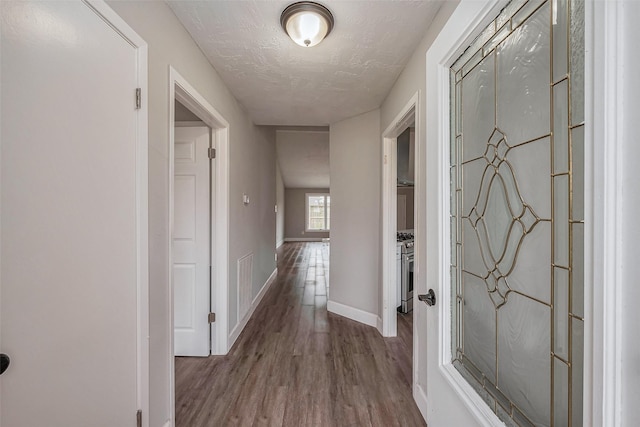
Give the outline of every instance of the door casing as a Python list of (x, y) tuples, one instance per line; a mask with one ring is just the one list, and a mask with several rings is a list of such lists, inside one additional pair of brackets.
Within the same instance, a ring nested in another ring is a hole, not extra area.
[[(395, 233), (397, 228), (397, 137), (415, 120), (416, 137), (415, 150), (415, 181), (414, 194), (418, 194), (421, 188), (419, 180), (420, 172), (419, 158), (421, 149), (419, 141), (421, 122), (420, 109), (420, 91), (417, 91), (399, 112), (392, 122), (382, 134), (383, 163), (382, 168), (382, 305), (382, 325), (377, 326), (383, 337), (393, 337), (397, 336), (396, 281), (396, 237)], [(415, 219), (420, 208), (418, 204), (414, 202), (414, 226), (418, 223)], [(417, 363), (416, 348), (414, 344), (414, 364)], [(413, 252), (418, 254), (419, 250), (417, 242)], [(419, 270), (420, 266), (416, 264), (415, 269)], [(416, 233), (421, 232), (416, 227)], [(420, 257), (416, 256), (416, 263)]]
[(175, 425), (175, 363), (173, 332), (174, 319), (173, 312), (173, 284), (171, 271), (173, 262), (171, 247), (174, 223), (173, 212), (174, 197), (173, 180), (175, 155), (174, 151), (175, 111), (175, 101), (177, 100), (200, 118), (205, 124), (211, 128), (213, 145), (216, 151), (214, 184), (211, 189), (211, 237), (210, 248), (212, 269), (211, 284), (211, 310), (216, 313), (216, 320), (212, 325), (211, 355), (225, 355), (228, 351), (228, 270), (229, 220), (228, 214), (229, 198), (229, 123), (192, 85), (171, 66), (169, 73), (169, 172), (168, 176), (169, 182), (169, 227), (168, 242), (169, 254), (166, 268), (169, 279), (168, 294), (170, 315), (167, 330), (169, 334), (168, 340), (169, 374), (169, 410), (171, 426)]

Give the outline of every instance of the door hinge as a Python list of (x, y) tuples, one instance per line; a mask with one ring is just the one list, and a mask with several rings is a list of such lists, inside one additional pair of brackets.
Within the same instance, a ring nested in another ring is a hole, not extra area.
[(210, 147), (208, 150), (208, 155), (210, 159), (215, 159), (216, 157), (216, 149)]
[(136, 88), (135, 93), (136, 105), (136, 109), (141, 109), (141, 102), (142, 104), (141, 97), (141, 88)]
[(138, 410), (136, 414), (137, 426), (138, 427), (142, 427), (142, 410)]
[(208, 322), (210, 323), (214, 323), (215, 321), (216, 316), (215, 313), (209, 313), (208, 318)]

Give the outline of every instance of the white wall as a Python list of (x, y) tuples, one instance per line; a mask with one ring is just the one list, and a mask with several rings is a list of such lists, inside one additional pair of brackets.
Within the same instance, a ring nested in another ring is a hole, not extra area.
[[(110, 1), (109, 5), (149, 44), (149, 93), (142, 95), (148, 97), (149, 109), (149, 184), (150, 306), (150, 426), (163, 426), (169, 416), (169, 376), (168, 340), (170, 332), (168, 301), (168, 218), (169, 206), (168, 193), (169, 65), (173, 66), (230, 124), (230, 202), (229, 211), (230, 225), (229, 266), (230, 300), (229, 331), (236, 325), (236, 263), (238, 258), (250, 252), (254, 253), (254, 295), (274, 270), (275, 236), (275, 138), (272, 131), (255, 127), (191, 38), (164, 2)], [(241, 201), (243, 191), (251, 197), (251, 204), (245, 207)]]
[[(423, 124), (416, 135), (416, 152), (422, 154), (416, 160), (421, 175), (415, 177), (416, 189), (423, 188), (427, 177), (425, 152), (426, 136), (425, 122), (426, 100), (430, 94), (426, 93), (426, 53), (429, 48), (457, 6), (458, 1), (446, 1), (442, 6), (431, 25), (427, 30), (418, 47), (381, 106), (381, 132), (392, 124), (393, 120), (414, 95), (418, 91), (420, 91), (420, 104), (418, 110), (422, 117), (417, 118)], [(414, 220), (414, 227), (417, 231), (418, 247), (423, 248), (427, 247), (428, 236), (432, 235), (434, 243), (437, 230), (426, 230), (426, 210), (427, 202), (425, 192), (415, 191), (415, 202), (420, 210)], [(425, 249), (416, 251), (417, 262), (424, 268), (428, 266), (428, 253)], [(426, 369), (418, 369), (418, 382), (426, 391)], [(418, 354), (426, 354), (426, 338), (416, 341), (419, 346), (417, 350)], [(414, 304), (414, 319), (418, 318), (418, 311), (427, 309), (425, 304)], [(382, 288), (378, 291), (380, 296), (378, 312), (382, 314)], [(417, 271), (417, 280), (424, 281), (424, 272)], [(382, 253), (379, 253), (381, 267), (382, 263)], [(382, 147), (379, 142), (379, 150), (382, 151)]]
[(276, 222), (276, 247), (278, 247), (284, 242), (285, 232), (286, 211), (285, 196), (285, 189), (281, 173), (279, 166), (276, 161), (276, 203), (277, 207)]
[(332, 302), (363, 311), (374, 316), (378, 315), (378, 289), (380, 285), (380, 276), (377, 266), (380, 257), (379, 245), (381, 232), (380, 221), (380, 200), (381, 152), (378, 148), (380, 144), (380, 110), (376, 110), (330, 125), (330, 134), (331, 202), (332, 206), (331, 219), (330, 281), (329, 310)]

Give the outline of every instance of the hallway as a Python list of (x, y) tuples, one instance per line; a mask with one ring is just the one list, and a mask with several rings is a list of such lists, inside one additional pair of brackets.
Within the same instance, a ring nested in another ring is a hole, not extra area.
[(278, 277), (228, 355), (205, 358), (176, 358), (176, 427), (222, 426), (422, 426), (426, 426), (411, 396), (412, 316), (398, 316), (398, 337), (383, 339), (375, 329), (327, 312), (326, 307), (328, 283), (328, 247), (321, 243), (286, 243), (278, 251)]

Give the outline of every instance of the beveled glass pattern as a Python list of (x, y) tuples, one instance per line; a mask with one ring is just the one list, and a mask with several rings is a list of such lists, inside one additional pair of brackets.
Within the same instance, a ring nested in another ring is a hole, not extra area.
[(507, 426), (580, 426), (582, 422), (582, 391), (584, 308), (583, 298), (584, 156), (583, 90), (584, 38), (583, 6), (576, 0), (512, 0), (480, 34), (451, 67), (450, 82), (451, 98), (450, 174), (452, 363)]

